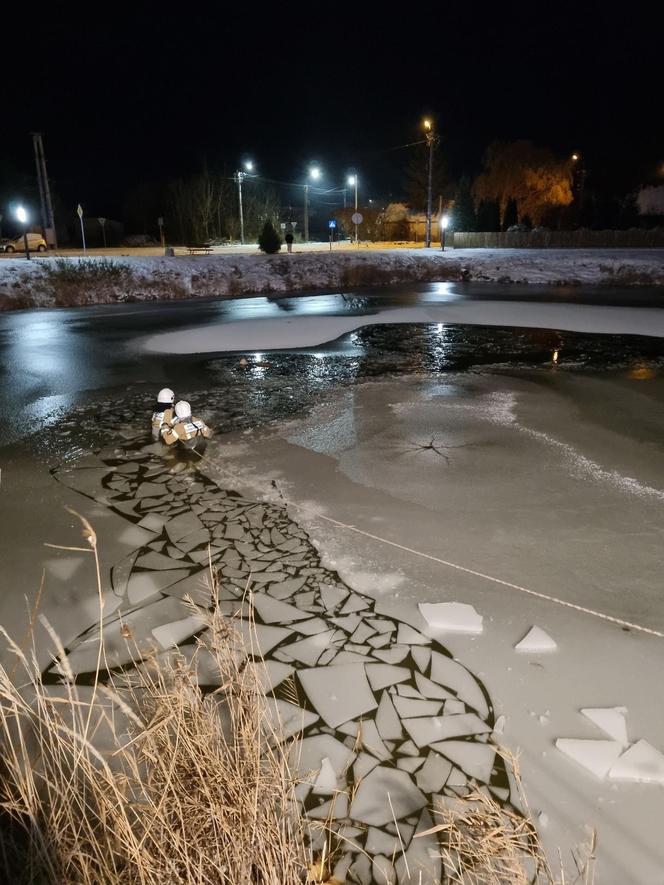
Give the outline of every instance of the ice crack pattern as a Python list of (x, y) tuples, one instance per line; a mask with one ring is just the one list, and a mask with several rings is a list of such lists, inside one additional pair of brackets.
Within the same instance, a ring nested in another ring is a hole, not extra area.
[[(376, 612), (375, 600), (348, 587), (335, 572), (323, 567), (305, 531), (277, 504), (251, 500), (220, 486), (191, 464), (165, 459), (162, 446), (137, 438), (54, 469), (53, 475), (66, 486), (104, 505), (131, 523), (124, 537), (136, 543), (133, 552), (112, 567), (105, 605), (104, 640), (109, 667), (129, 665), (133, 659), (167, 650), (177, 643), (186, 657), (204, 626), (183, 601), (187, 595), (203, 606), (211, 601), (204, 580), (210, 557), (219, 575), (219, 596), (224, 614), (240, 613), (240, 624), (249, 634), (249, 612), (241, 609), (247, 583), (251, 581), (255, 635), (265, 667), (264, 686), (288, 733), (299, 734), (300, 772), (305, 778), (297, 794), (310, 820), (332, 819), (342, 838), (343, 852), (336, 872), (341, 881), (366, 884), (376, 881), (408, 882), (407, 869), (424, 883), (440, 881), (442, 873), (434, 836), (413, 839), (413, 834), (432, 826), (430, 810), (437, 802), (452, 802), (472, 788), (482, 787), (502, 802), (510, 802), (510, 787), (504, 764), (490, 741), (495, 715), (485, 687), (442, 646), (408, 624)], [(98, 625), (94, 623), (67, 648), (70, 667), (84, 681), (96, 665)], [(214, 674), (199, 671), (200, 682), (214, 684)], [(57, 668), (46, 675), (57, 681)]]

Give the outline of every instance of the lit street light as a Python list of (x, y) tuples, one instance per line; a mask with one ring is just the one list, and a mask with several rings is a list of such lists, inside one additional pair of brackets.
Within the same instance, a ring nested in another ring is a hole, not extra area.
[[(304, 241), (309, 242), (309, 182), (307, 181), (304, 185)], [(320, 179), (321, 175), (321, 170), (317, 167), (311, 167), (309, 170), (309, 177), (316, 181)]]
[(27, 260), (30, 260), (30, 255), (27, 234), (28, 214), (23, 206), (18, 206), (15, 213), (17, 221), (23, 226), (24, 247)]
[[(348, 177), (348, 185), (354, 188), (354, 206), (356, 215), (358, 211), (358, 187), (359, 179), (357, 173)], [(358, 226), (356, 222), (355, 227), (355, 240), (356, 244), (359, 242), (358, 237)]]
[(244, 169), (236, 172), (235, 177), (238, 187), (239, 218), (240, 220), (240, 234), (241, 244), (244, 245), (244, 222), (243, 213), (242, 190), (242, 183), (247, 174), (253, 173), (254, 168), (253, 161), (248, 160), (243, 163)]
[(425, 238), (425, 247), (429, 248), (431, 244), (432, 195), (432, 186), (433, 156), (434, 148), (438, 141), (438, 136), (433, 133), (433, 123), (428, 119), (424, 119), (423, 124), (426, 134), (426, 140), (429, 146), (428, 159), (428, 176), (427, 199), (426, 231)]
[(445, 251), (445, 232), (449, 225), (449, 217), (447, 214), (443, 214), (440, 219), (441, 243), (441, 251)]

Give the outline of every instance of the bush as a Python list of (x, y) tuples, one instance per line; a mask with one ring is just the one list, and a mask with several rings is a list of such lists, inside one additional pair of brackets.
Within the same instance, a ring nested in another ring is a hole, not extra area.
[(282, 244), (280, 237), (271, 221), (267, 220), (264, 225), (258, 240), (259, 249), (267, 254), (275, 254), (279, 252)]

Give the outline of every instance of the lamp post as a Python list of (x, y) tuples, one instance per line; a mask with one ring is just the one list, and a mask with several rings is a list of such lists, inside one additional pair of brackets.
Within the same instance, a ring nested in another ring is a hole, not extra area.
[[(309, 242), (309, 184), (308, 179), (304, 185), (304, 241)], [(321, 177), (321, 170), (317, 167), (312, 167), (309, 171), (308, 177), (316, 181)]]
[(423, 123), (426, 134), (426, 140), (429, 147), (428, 156), (428, 175), (427, 198), (426, 233), (425, 234), (425, 247), (430, 249), (431, 241), (432, 200), (432, 186), (433, 158), (434, 148), (438, 141), (438, 136), (434, 134), (432, 121), (426, 118)]
[(236, 172), (235, 177), (238, 187), (239, 218), (240, 222), (240, 234), (241, 244), (244, 245), (244, 223), (243, 212), (242, 189), (242, 183), (247, 174), (253, 173), (254, 166), (252, 161), (246, 161), (243, 163), (244, 167), (244, 171), (240, 170)]
[[(358, 186), (359, 178), (357, 174), (355, 174), (348, 177), (348, 185), (354, 188), (354, 205), (355, 215), (358, 211)], [(359, 225), (355, 224), (355, 239), (356, 245), (358, 242), (358, 226)]]
[(15, 213), (18, 221), (23, 227), (24, 248), (27, 260), (30, 260), (30, 255), (27, 234), (28, 214), (23, 206), (18, 206)]
[(445, 251), (445, 232), (449, 225), (449, 217), (447, 214), (443, 214), (440, 219), (441, 243), (441, 251)]

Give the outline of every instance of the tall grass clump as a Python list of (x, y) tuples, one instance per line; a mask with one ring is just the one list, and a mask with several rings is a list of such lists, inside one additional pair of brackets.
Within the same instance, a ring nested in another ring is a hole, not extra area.
[[(44, 620), (56, 649), (63, 684), (56, 687), (44, 685), (34, 649), (27, 651), (2, 632), (17, 663), (12, 673), (0, 667), (0, 807), (4, 822), (0, 843), (4, 880), (13, 883), (69, 883), (79, 885), (158, 885), (184, 883), (244, 885), (302, 883), (306, 877), (305, 837), (293, 793), (295, 785), (287, 763), (288, 750), (261, 690), (256, 667), (248, 666), (234, 624), (213, 605), (211, 612), (195, 611), (206, 622), (205, 639), (189, 663), (175, 653), (161, 655), (103, 684), (97, 675), (91, 687), (77, 685), (59, 641)], [(213, 658), (221, 687), (206, 694), (196, 682), (196, 656), (200, 652)], [(96, 559), (96, 538), (88, 525), (85, 531)], [(98, 671), (105, 671), (101, 635)]]
[(45, 261), (39, 265), (42, 272), (42, 284), (48, 295), (59, 306), (73, 306), (118, 300), (124, 298), (135, 282), (134, 272), (128, 264), (105, 258), (57, 258), (51, 261)]

